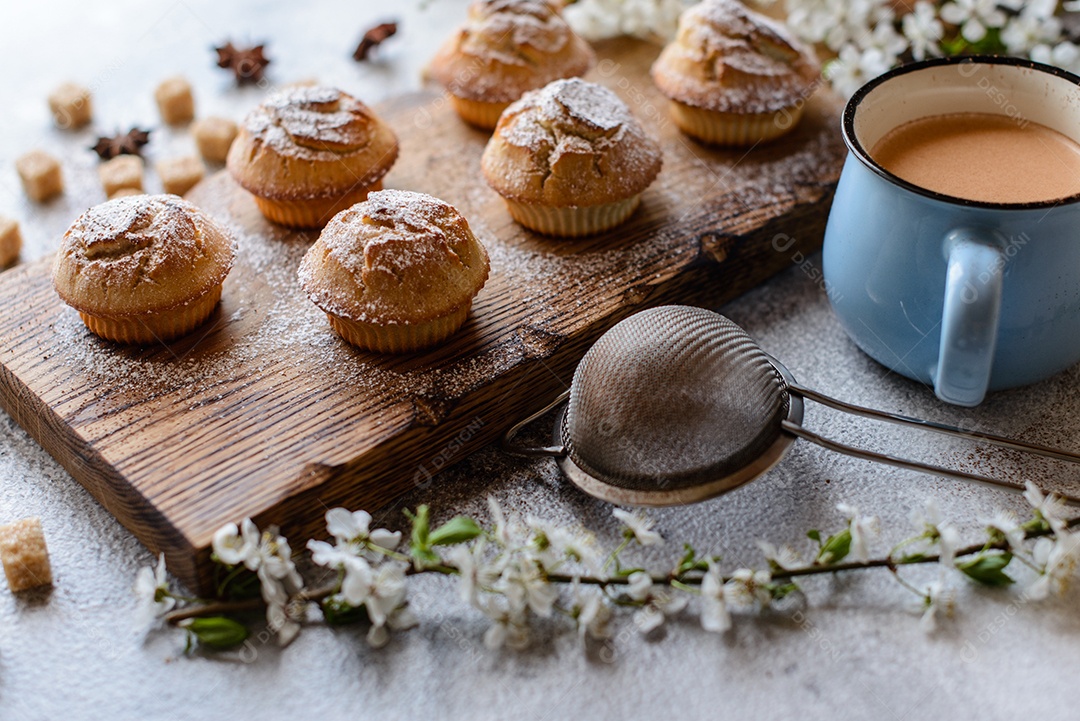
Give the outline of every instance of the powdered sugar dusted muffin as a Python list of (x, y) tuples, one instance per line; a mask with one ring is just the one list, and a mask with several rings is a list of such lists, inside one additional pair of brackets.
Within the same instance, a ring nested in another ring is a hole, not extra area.
[(369, 191), (381, 188), (383, 178), (398, 157), (398, 141), (393, 131), (362, 102), (335, 88), (323, 86), (296, 86), (272, 94), (245, 118), (227, 156), (227, 168), (238, 183), (253, 194), (260, 210), (271, 221), (293, 227), (321, 227), (336, 213), (364, 199)]
[(706, 0), (685, 11), (680, 18), (676, 39), (664, 49), (652, 68), (653, 81), (669, 99), (672, 118), (684, 132), (706, 143), (722, 145), (747, 145), (777, 137), (791, 130), (800, 119), (805, 102), (815, 89), (820, 77), (820, 66), (811, 48), (795, 39), (779, 22), (749, 10), (737, 0)]
[(88, 209), (65, 233), (53, 267), (53, 283), (61, 299), (77, 310), (89, 329), (105, 339), (126, 343), (145, 343), (168, 340), (188, 333), (208, 318), (221, 296), (222, 284), (232, 266), (235, 254), (233, 243), (226, 231), (195, 206), (174, 195), (136, 195), (112, 200)]
[(620, 98), (607, 88), (575, 78), (556, 81), (537, 91), (529, 92), (505, 111), (482, 157), (482, 171), (489, 185), (504, 198), (512, 216), (523, 225), (538, 232), (561, 236), (589, 235), (615, 226), (627, 219), (640, 202), (641, 194), (656, 178), (663, 162), (659, 143), (648, 135)]
[(467, 221), (451, 205), (429, 195), (397, 189), (372, 192), (366, 200), (338, 214), (328, 223), (299, 265), (299, 282), (312, 301), (326, 313), (332, 326), (346, 341), (361, 348), (381, 352), (408, 352), (437, 344), (455, 332), (466, 319), (473, 300), (488, 278), (489, 263), (486, 251), (471, 230)]
[(448, 90), (455, 108), (464, 120), (485, 130), (494, 128), (501, 112), (526, 91), (542, 87), (552, 80), (585, 74), (595, 62), (595, 56), (589, 44), (575, 34), (560, 15), (557, 4), (544, 0), (476, 0), (470, 7), (467, 21), (446, 41), (432, 61), (431, 72), (434, 78)]

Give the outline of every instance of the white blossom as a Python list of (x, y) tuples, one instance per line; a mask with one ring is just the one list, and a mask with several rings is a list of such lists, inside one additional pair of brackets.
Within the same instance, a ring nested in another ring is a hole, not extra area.
[(597, 40), (625, 35), (649, 39), (669, 40), (674, 37), (679, 16), (686, 7), (694, 3), (690, 0), (578, 0), (565, 8), (562, 14), (573, 30), (588, 40)]
[(312, 561), (317, 565), (332, 568), (337, 568), (345, 564), (348, 560), (357, 556), (355, 547), (347, 546), (332, 545), (326, 542), (312, 539), (307, 542), (307, 547), (312, 554)]
[(487, 603), (481, 609), (493, 622), (484, 635), (483, 641), (486, 647), (493, 650), (505, 646), (514, 649), (524, 649), (529, 643), (529, 631), (524, 612), (517, 609), (501, 607), (494, 603), (494, 599), (489, 599)]
[(575, 577), (573, 588), (574, 603), (573, 614), (576, 620), (579, 636), (583, 640), (587, 637), (598, 639), (608, 638), (612, 634), (609, 625), (612, 614), (603, 594), (599, 589), (591, 589), (583, 592), (579, 579)]
[(573, 30), (587, 40), (599, 40), (616, 37), (622, 33), (621, 10), (622, 0), (581, 0), (566, 7), (563, 13), (565, 19)]
[(354, 556), (348, 558), (343, 566), (345, 572), (339, 595), (349, 605), (355, 608), (364, 607), (371, 624), (367, 637), (369, 644), (376, 647), (385, 644), (389, 637), (386, 626), (397, 626), (395, 617), (402, 612), (406, 594), (404, 565), (396, 562), (385, 562), (373, 567), (365, 558)]
[(1025, 539), (1025, 532), (1013, 514), (1007, 511), (997, 510), (992, 517), (980, 521), (990, 531), (998, 533), (1005, 539), (1011, 549), (1019, 549)]
[(526, 524), (533, 534), (533, 544), (537, 550), (536, 557), (547, 571), (551, 571), (558, 567), (561, 563), (569, 559), (580, 563), (592, 572), (599, 573), (601, 569), (601, 556), (596, 546), (595, 539), (590, 533), (572, 530), (534, 517), (528, 517)]
[(988, 28), (1000, 28), (1006, 23), (1006, 16), (999, 6), (998, 0), (954, 0), (943, 5), (940, 11), (941, 18), (951, 24), (961, 26), (961, 34), (969, 43), (977, 43), (985, 38)]
[(940, 580), (930, 584), (927, 588), (923, 601), (924, 610), (920, 619), (919, 626), (925, 633), (932, 633), (937, 627), (939, 613), (950, 617), (953, 611), (955, 602), (954, 593), (943, 584)]
[(550, 617), (558, 593), (535, 563), (519, 562), (507, 564), (498, 580), (494, 583), (494, 589), (503, 594), (512, 609), (521, 610), (527, 608), (540, 617)]
[(1080, 564), (1080, 535), (1063, 530), (1058, 532), (1054, 538), (1044, 537), (1038, 539), (1033, 550), (1033, 560), (1040, 570), (1040, 576), (1027, 588), (1027, 596), (1033, 600), (1042, 600), (1052, 593), (1060, 594), (1064, 592)]
[(909, 42), (905, 35), (897, 32), (895, 26), (895, 17), (890, 10), (883, 18), (878, 21), (869, 35), (859, 43), (864, 50), (875, 48), (879, 50), (889, 63), (890, 67), (898, 62), (900, 56), (909, 49)]
[(841, 48), (838, 57), (826, 66), (825, 75), (837, 91), (846, 97), (850, 97), (865, 83), (889, 70), (892, 64), (891, 60), (879, 48), (872, 48), (862, 51), (851, 43)]
[(851, 537), (850, 556), (857, 561), (864, 562), (869, 559), (869, 550), (868, 545), (870, 540), (877, 536), (879, 529), (879, 522), (876, 516), (865, 516), (860, 513), (858, 508), (850, 504), (840, 503), (836, 508), (849, 520), (849, 529)]
[(249, 570), (255, 572), (259, 580), (261, 594), (267, 606), (267, 621), (270, 627), (277, 635), (280, 645), (287, 645), (299, 631), (299, 626), (289, 608), (290, 599), (301, 590), (303, 584), (291, 557), (291, 549), (286, 538), (278, 534), (274, 526), (261, 533), (250, 518), (245, 518), (238, 529), (235, 523), (226, 524), (215, 533), (212, 544), (214, 553), (221, 562), (230, 565), (242, 564)]
[(482, 538), (471, 544), (459, 544), (450, 548), (447, 554), (449, 560), (459, 571), (458, 593), (461, 599), (479, 608), (479, 592), (491, 587), (501, 574), (502, 570), (498, 563), (485, 561), (486, 542)]
[(944, 566), (951, 569), (955, 567), (955, 554), (960, 542), (960, 534), (956, 528), (944, 520), (936, 499), (930, 498), (926, 500), (922, 510), (916, 509), (911, 514), (912, 523), (916, 530), (931, 544), (937, 544), (938, 548), (939, 562)]
[(260, 536), (257, 528), (250, 518), (245, 518), (239, 529), (235, 523), (229, 523), (220, 528), (214, 535), (212, 542), (212, 551), (222, 563), (233, 566), (242, 564), (250, 570), (256, 570), (259, 562), (259, 546)]
[(771, 581), (771, 575), (766, 571), (755, 571), (751, 569), (743, 568), (733, 572), (730, 579), (725, 583), (724, 596), (726, 603), (730, 606), (737, 608), (744, 608), (752, 606), (756, 603), (765, 606), (769, 604), (772, 597), (768, 587)]
[(494, 497), (488, 496), (487, 501), (494, 528), (493, 536), (496, 543), (504, 547), (508, 547), (514, 544), (515, 540), (514, 535), (514, 531), (508, 524), (504, 513)]
[(175, 608), (176, 600), (169, 592), (164, 554), (162, 552), (155, 567), (141, 567), (137, 573), (133, 590), (139, 602), (137, 618), (138, 627), (145, 629), (152, 625), (154, 621)]
[(382, 529), (369, 530), (372, 518), (368, 512), (362, 510), (351, 512), (343, 508), (336, 508), (327, 511), (325, 518), (328, 532), (334, 537), (340, 546), (350, 544), (360, 547), (370, 544), (386, 550), (394, 550), (401, 543), (401, 533)]
[(1020, 14), (1008, 20), (1000, 35), (1001, 40), (1010, 54), (1020, 54), (1030, 52), (1032, 48), (1039, 44), (1056, 40), (1060, 37), (1062, 28), (1060, 20), (1053, 16), (1057, 6), (1057, 0), (1031, 0), (1025, 4)]
[(663, 540), (659, 533), (653, 531), (654, 522), (638, 512), (631, 512), (617, 508), (613, 510), (613, 515), (624, 524), (641, 546), (650, 546), (663, 544)]
[(628, 597), (636, 601), (643, 601), (647, 599), (652, 590), (653, 582), (650, 575), (643, 571), (636, 571), (628, 576), (626, 589)]
[(277, 634), (279, 644), (285, 646), (294, 639), (300, 628), (289, 605), (291, 598), (303, 588), (303, 582), (293, 563), (291, 549), (286, 538), (278, 534), (276, 527), (271, 527), (262, 533), (257, 551), (258, 561), (255, 570), (260, 582), (262, 596), (267, 606), (267, 620), (270, 627)]
[(1040, 44), (1033, 47), (1030, 53), (1030, 58), (1037, 62), (1056, 66), (1075, 73), (1080, 72), (1080, 46), (1068, 41), (1064, 41), (1053, 46), (1046, 44)]
[(919, 0), (911, 11), (902, 17), (902, 31), (910, 43), (912, 55), (915, 60), (920, 61), (929, 56), (936, 56), (941, 55), (940, 43), (944, 36), (944, 27), (938, 16), (934, 4), (928, 0)]
[(677, 614), (685, 608), (689, 600), (686, 596), (676, 593), (674, 589), (667, 587), (656, 588), (650, 576), (646, 572), (638, 571), (628, 576), (627, 594), (630, 598), (643, 604), (631, 618), (641, 633), (646, 634), (663, 624), (666, 616)]
[(1028, 480), (1025, 485), (1026, 489), (1023, 496), (1037, 513), (1056, 531), (1063, 528), (1065, 505), (1064, 500), (1052, 493), (1045, 494), (1036, 486)]
[(778, 547), (770, 542), (764, 541), (758, 541), (757, 544), (768, 562), (784, 570), (790, 570), (802, 566), (802, 560), (796, 550), (789, 545), (785, 545)]
[(709, 558), (707, 570), (701, 584), (702, 603), (701, 618), (702, 627), (708, 632), (722, 633), (731, 628), (731, 618), (727, 608), (725, 593), (725, 585), (723, 577), (714, 561)]

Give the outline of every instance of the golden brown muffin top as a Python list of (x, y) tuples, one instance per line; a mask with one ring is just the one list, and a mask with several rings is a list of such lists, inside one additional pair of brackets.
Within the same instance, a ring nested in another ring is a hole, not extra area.
[(339, 213), (329, 222), (302, 261), (298, 273), (301, 285), (314, 303), (328, 313), (355, 321), (384, 325), (427, 322), (446, 316), (472, 300), (485, 283), (490, 269), (487, 253), (470, 229), (468, 222), (450, 205), (427, 194), (399, 190), (387, 190), (370, 193), (367, 200)]
[(326, 86), (297, 86), (271, 94), (245, 118), (227, 156), (227, 167), (239, 184), (259, 196), (279, 198), (317, 197), (337, 195), (359, 185), (371, 185), (385, 174), (397, 158), (397, 139), (393, 132), (361, 101), (335, 88)]
[(559, 13), (557, 7), (544, 0), (478, 0), (470, 6), (467, 21), (443, 44), (432, 62), (431, 73), (437, 81), (458, 97), (487, 102), (510, 102), (520, 97), (525, 91), (541, 87), (555, 79), (584, 75), (595, 63), (595, 56), (589, 44), (575, 34)]
[(499, 194), (520, 202), (558, 207), (598, 205), (624, 200), (644, 191), (656, 178), (662, 165), (662, 153), (657, 141), (648, 135), (623, 101), (611, 90), (576, 78), (554, 81), (540, 90), (529, 92), (505, 110), (482, 156), (482, 169), (488, 182)]
[(60, 297), (69, 305), (81, 311), (100, 316), (121, 317), (168, 310), (193, 301), (223, 282), (231, 268), (235, 255), (234, 244), (229, 234), (201, 210), (176, 195), (137, 195), (115, 199), (92, 207), (76, 219), (63, 238), (53, 266), (53, 283)]
[(749, 10), (737, 0), (706, 0), (685, 11), (680, 18), (677, 38), (664, 49), (652, 68), (653, 78), (660, 90), (670, 98), (692, 106), (720, 112), (743, 113), (770, 113), (794, 105), (811, 94), (820, 75), (820, 66), (811, 48), (795, 39), (779, 22)]

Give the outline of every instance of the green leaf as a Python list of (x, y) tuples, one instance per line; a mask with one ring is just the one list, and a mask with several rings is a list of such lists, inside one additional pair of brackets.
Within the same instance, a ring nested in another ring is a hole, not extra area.
[(902, 556), (895, 560), (895, 563), (901, 565), (906, 564), (919, 563), (927, 558), (927, 554), (921, 552), (917, 552)]
[(792, 581), (784, 584), (775, 584), (770, 590), (773, 600), (780, 600), (793, 593), (800, 590), (798, 585)]
[(242, 624), (229, 618), (221, 616), (212, 617), (194, 618), (184, 627), (195, 636), (200, 644), (216, 650), (222, 650), (234, 647), (244, 642), (248, 636), (248, 629)]
[(684, 548), (685, 552), (676, 568), (676, 575), (680, 576), (691, 571), (706, 571), (708, 567), (707, 559), (701, 559), (697, 558), (695, 549), (689, 543), (684, 543)]
[(481, 535), (483, 531), (473, 519), (463, 516), (457, 516), (431, 532), (427, 539), (431, 546), (442, 545), (451, 545), (466, 542)]
[(353, 607), (342, 599), (332, 596), (322, 602), (321, 606), (325, 622), (331, 626), (338, 626), (351, 624), (370, 620), (365, 606)]
[(243, 565), (230, 566), (217, 561), (214, 566), (216, 599), (239, 600), (257, 597), (261, 595), (261, 584), (256, 573), (249, 570)]
[(410, 550), (411, 555), (416, 559), (423, 562), (438, 562), (438, 557), (430, 548), (430, 532), (429, 509), (428, 505), (419, 505), (414, 515), (405, 510), (405, 515), (412, 523)]
[(850, 551), (851, 539), (850, 527), (845, 529), (827, 539), (822, 546), (817, 557), (817, 562), (823, 565), (829, 565), (837, 563), (847, 556)]
[(812, 529), (807, 532), (807, 537), (817, 542), (820, 547), (821, 541), (821, 535), (819, 530), (816, 529)]
[(1035, 517), (1020, 525), (1020, 528), (1024, 530), (1027, 534), (1044, 533), (1050, 530), (1050, 524), (1042, 517), (1041, 513), (1037, 512)]
[(619, 568), (614, 575), (614, 577), (619, 578), (626, 578), (635, 573), (640, 572), (646, 570), (643, 568), (636, 567), (632, 568)]
[(957, 563), (956, 567), (974, 581), (988, 586), (997, 587), (1005, 586), (1014, 583), (1013, 579), (1002, 570), (1011, 562), (1012, 555), (1006, 552), (1000, 553), (989, 553), (985, 552), (976, 555), (969, 560)]

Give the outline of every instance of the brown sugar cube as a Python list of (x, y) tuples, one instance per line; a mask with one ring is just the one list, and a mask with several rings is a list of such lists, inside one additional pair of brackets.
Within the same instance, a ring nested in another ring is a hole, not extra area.
[(43, 202), (63, 192), (63, 184), (59, 160), (42, 150), (33, 150), (16, 159), (16, 168), (26, 193), (32, 199), (38, 202)]
[(224, 163), (229, 149), (238, 132), (237, 124), (230, 120), (218, 117), (208, 117), (195, 122), (191, 129), (199, 152), (206, 161), (216, 163)]
[(0, 268), (6, 267), (13, 264), (18, 258), (21, 251), (22, 241), (19, 224), (13, 219), (0, 216)]
[(162, 119), (165, 123), (173, 125), (189, 122), (194, 116), (194, 102), (191, 85), (186, 79), (180, 76), (165, 79), (156, 89), (154, 95)]
[(39, 517), (25, 519), (0, 527), (0, 557), (10, 590), (15, 593), (52, 583), (52, 575), (47, 546)]
[(60, 128), (67, 129), (79, 128), (89, 123), (92, 118), (91, 94), (89, 89), (72, 82), (67, 82), (57, 87), (48, 97), (48, 103), (56, 123)]
[(101, 182), (107, 196), (113, 197), (119, 189), (133, 189), (137, 191), (142, 191), (143, 162), (141, 157), (133, 155), (120, 155), (99, 165), (98, 171)]
[(112, 200), (117, 198), (144, 194), (144, 190), (127, 187), (123, 187), (118, 189), (114, 192), (108, 195), (108, 199)]
[(185, 156), (160, 161), (155, 165), (162, 182), (164, 193), (182, 195), (186, 192), (204, 177), (205, 169), (201, 160), (194, 156)]

